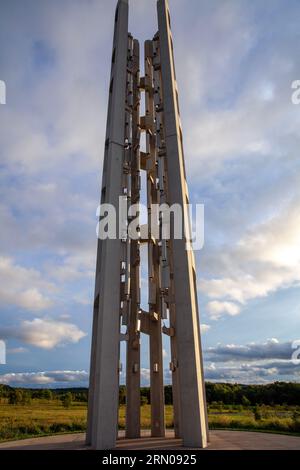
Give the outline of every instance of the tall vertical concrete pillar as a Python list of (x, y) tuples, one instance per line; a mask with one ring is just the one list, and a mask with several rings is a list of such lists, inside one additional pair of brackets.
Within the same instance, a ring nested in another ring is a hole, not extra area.
[[(93, 325), (89, 399), (87, 443), (97, 449), (114, 448), (117, 437), (119, 392), (119, 351), (120, 329), (120, 297), (121, 293), (120, 264), (122, 257), (122, 243), (119, 237), (115, 239), (98, 240), (98, 246)], [(108, 113), (101, 197), (101, 204), (110, 203), (119, 211), (119, 199), (122, 193), (125, 138), (125, 109), (127, 78), (128, 17), (128, 0), (119, 0), (116, 10), (111, 72)]]
[[(200, 335), (199, 316), (197, 301), (196, 271), (193, 252), (186, 249), (189, 236), (189, 213), (183, 209), (184, 225), (186, 229), (186, 236), (176, 240), (171, 236), (173, 267), (174, 296), (172, 300), (176, 310), (176, 327), (177, 349), (178, 357), (174, 366), (178, 368), (180, 396), (180, 409), (182, 410), (180, 418), (180, 432), (185, 446), (205, 447), (207, 443), (206, 409)], [(168, 205), (178, 204), (183, 208), (189, 201), (186, 178), (183, 145), (183, 138), (180, 120), (178, 92), (176, 81), (170, 13), (167, 0), (158, 0), (157, 4), (159, 29), (158, 38), (160, 54), (162, 93), (163, 99), (165, 143), (166, 151), (168, 186)]]

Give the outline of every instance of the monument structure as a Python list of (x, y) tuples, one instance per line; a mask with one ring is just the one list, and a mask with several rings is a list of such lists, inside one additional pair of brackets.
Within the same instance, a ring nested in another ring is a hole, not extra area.
[[(149, 336), (149, 354), (151, 417), (151, 436), (165, 437), (163, 342), (163, 334), (170, 339), (172, 387), (174, 408), (174, 436), (183, 438), (183, 446), (204, 448), (207, 444), (208, 430), (197, 298), (196, 273), (193, 251), (187, 249), (187, 234), (180, 238), (174, 237), (174, 218), (170, 224), (170, 238), (162, 238), (164, 218), (160, 212), (157, 223), (159, 228), (155, 237), (150, 229), (153, 204), (179, 205), (183, 210), (183, 225), (189, 227), (189, 215), (184, 208), (189, 201), (185, 172), (183, 144), (175, 70), (169, 6), (167, 0), (157, 0), (158, 33), (144, 44), (144, 75), (140, 74), (140, 43), (128, 33), (128, 0), (119, 0), (116, 9), (103, 174), (101, 197), (101, 204), (112, 204), (118, 211), (125, 200), (129, 207), (140, 203), (142, 186), (141, 181), (146, 181), (144, 190), (147, 197), (148, 223), (138, 228), (139, 236), (134, 238), (125, 230), (120, 237), (98, 240), (89, 396), (87, 442), (93, 449), (109, 449), (115, 446), (118, 432), (119, 381), (120, 371), (120, 341), (126, 341), (126, 438), (140, 437), (141, 332)], [(148, 311), (141, 309), (141, 244), (147, 245), (148, 261)], [(141, 115), (143, 99), (145, 112)], [(129, 210), (128, 223), (132, 220)]]

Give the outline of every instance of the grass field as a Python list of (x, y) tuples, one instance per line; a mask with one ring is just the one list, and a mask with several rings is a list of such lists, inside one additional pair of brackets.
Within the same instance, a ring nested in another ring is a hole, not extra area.
[[(0, 405), (0, 441), (50, 434), (69, 432), (85, 431), (86, 423), (87, 407), (85, 403), (74, 402), (69, 408), (64, 408), (60, 400), (49, 400), (33, 399), (29, 405), (11, 405), (3, 401)], [(300, 421), (299, 412), (293, 407), (278, 406), (273, 408), (263, 406), (258, 409), (237, 407), (224, 409), (209, 407), (209, 424), (211, 429), (219, 429), (223, 428), (253, 430), (300, 434)], [(143, 405), (141, 408), (142, 428), (150, 428), (150, 405)], [(172, 406), (166, 405), (166, 426), (171, 429), (173, 425), (173, 415)], [(120, 430), (125, 428), (125, 407), (121, 405), (119, 416)]]

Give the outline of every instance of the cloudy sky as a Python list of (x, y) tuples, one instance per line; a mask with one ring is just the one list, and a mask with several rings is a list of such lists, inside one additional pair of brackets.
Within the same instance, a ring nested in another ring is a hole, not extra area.
[[(300, 157), (300, 107), (291, 103), (292, 82), (300, 78), (299, 38), (300, 8), (299, 0), (170, 0), (188, 179), (192, 203), (205, 203), (205, 247), (196, 254), (206, 376), (207, 380), (261, 383), (277, 380), (300, 381), (300, 365), (292, 363), (293, 342), (300, 339)], [(96, 247), (96, 210), (99, 199), (115, 2), (110, 0), (0, 0), (0, 77), (7, 85), (7, 105), (0, 105), (0, 337), (7, 345), (7, 365), (0, 365), (0, 383), (45, 386), (87, 385)], [(155, 0), (131, 0), (130, 31), (142, 41), (152, 37), (156, 29)], [(143, 337), (143, 383), (148, 381), (147, 342)], [(164, 352), (167, 384), (170, 379), (167, 369), (169, 350), (166, 343)]]

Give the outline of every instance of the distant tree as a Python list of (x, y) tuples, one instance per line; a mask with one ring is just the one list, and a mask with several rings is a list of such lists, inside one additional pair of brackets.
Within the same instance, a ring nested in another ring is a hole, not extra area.
[(121, 405), (125, 405), (126, 403), (126, 387), (124, 386), (120, 386), (119, 391), (119, 404)]
[(256, 406), (253, 411), (255, 420), (257, 421), (261, 421), (262, 419), (262, 414), (260, 408), (261, 407)]
[(61, 400), (63, 407), (68, 408), (70, 408), (72, 404), (73, 400), (73, 398), (71, 392), (68, 392), (62, 396), (61, 399)]
[[(300, 411), (300, 383), (277, 382), (264, 385), (251, 385), (219, 383), (214, 383), (208, 382), (205, 384), (206, 390), (207, 403), (213, 410), (215, 403), (220, 409), (220, 402), (226, 405), (240, 405), (246, 407), (267, 405), (271, 406), (271, 410), (266, 410), (268, 417), (272, 410), (277, 410), (285, 411), (287, 407), (292, 406)], [(39, 389), (30, 389), (28, 392), (32, 399), (50, 399), (50, 393), (56, 400), (61, 400), (63, 396), (69, 391), (72, 395), (72, 401), (87, 402), (88, 392), (87, 388), (76, 388), (72, 389), (55, 389), (51, 390)], [(6, 385), (0, 385), (0, 399), (7, 401), (12, 404), (22, 404), (24, 389), (15, 389)], [(168, 385), (165, 388), (165, 404), (171, 405), (173, 401), (172, 392), (172, 387)], [(126, 404), (126, 387), (120, 386), (120, 404)], [(149, 387), (141, 387), (141, 396), (147, 397), (148, 403), (151, 403)], [(28, 401), (28, 396), (23, 399)]]
[(244, 395), (242, 397), (242, 405), (246, 407), (249, 407), (251, 404), (250, 400)]
[(0, 384), (0, 398), (8, 398), (11, 392), (11, 387), (8, 387), (10, 386)]
[(300, 420), (300, 411), (296, 410), (293, 412), (293, 419), (296, 420)]
[(85, 403), (88, 402), (88, 392), (84, 390), (79, 390), (81, 391), (74, 392), (72, 393), (73, 397), (73, 401)]
[(146, 397), (147, 398), (147, 402), (150, 404), (151, 401), (150, 396), (150, 388), (148, 387), (142, 387), (141, 390), (141, 395), (142, 397)]
[(10, 394), (9, 399), (9, 404), (14, 405), (18, 405), (23, 404), (23, 393), (21, 390), (17, 389), (13, 389)]
[(141, 406), (147, 405), (148, 404), (148, 400), (146, 396), (141, 396)]
[(168, 385), (169, 386), (165, 386), (165, 404), (168, 405), (172, 405), (173, 403), (173, 399), (172, 386)]
[(43, 390), (42, 394), (42, 398), (49, 401), (53, 400), (53, 394), (51, 390), (47, 389), (46, 389), (44, 390)]

